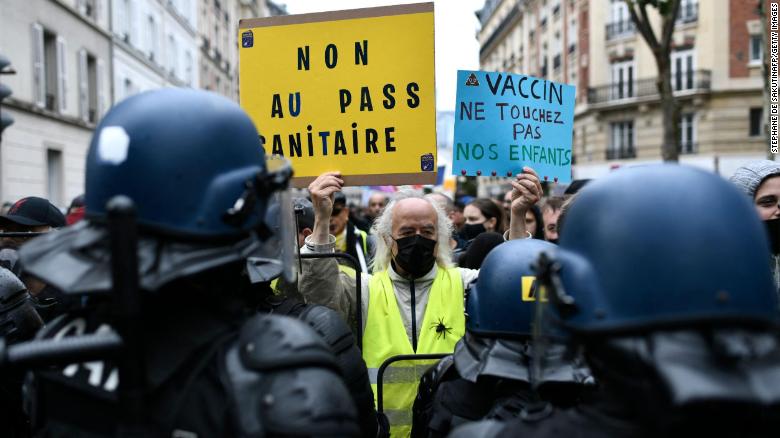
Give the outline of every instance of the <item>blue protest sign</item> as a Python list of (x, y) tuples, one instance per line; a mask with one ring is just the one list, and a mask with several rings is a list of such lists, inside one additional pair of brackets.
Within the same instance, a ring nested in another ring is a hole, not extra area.
[(456, 175), (479, 176), (512, 176), (521, 172), (523, 166), (532, 167), (543, 178), (564, 182), (571, 181), (571, 150), (574, 108), (575, 104), (575, 87), (529, 76), (507, 73), (460, 70), (458, 74), (452, 172)]

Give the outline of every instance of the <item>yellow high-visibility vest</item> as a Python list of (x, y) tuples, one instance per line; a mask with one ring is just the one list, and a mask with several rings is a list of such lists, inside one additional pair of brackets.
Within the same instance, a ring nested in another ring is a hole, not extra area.
[[(356, 277), (356, 270), (348, 266), (343, 265), (339, 265), (339, 271), (343, 272), (353, 279)], [(280, 295), (282, 292), (278, 286), (279, 280), (279, 276), (271, 281), (270, 286), (275, 296), (276, 295)]]
[[(363, 357), (369, 370), (369, 375), (376, 402), (377, 372), (384, 361), (395, 355), (415, 354), (406, 332), (397, 303), (391, 280), (386, 270), (373, 275), (369, 284), (369, 300), (367, 320), (363, 338)], [(417, 354), (452, 353), (457, 343), (465, 333), (464, 286), (458, 268), (446, 269), (439, 268), (430, 290), (417, 345)], [(391, 436), (410, 436), (412, 422), (412, 406), (415, 399), (420, 378), (433, 362), (429, 360), (396, 362), (386, 369), (383, 378), (383, 407), (391, 426)]]

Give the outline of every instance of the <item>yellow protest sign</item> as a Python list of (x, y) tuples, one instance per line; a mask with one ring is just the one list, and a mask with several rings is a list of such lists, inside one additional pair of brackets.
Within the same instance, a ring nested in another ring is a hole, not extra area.
[(240, 64), (239, 72), (241, 105), (255, 122), (267, 153), (283, 155), (291, 160), (295, 172), (294, 185), (301, 188), (324, 171), (341, 171), (347, 185), (435, 184), (436, 162), (436, 126), (434, 76), (434, 23), (433, 2), (407, 5), (241, 20), (239, 28)]

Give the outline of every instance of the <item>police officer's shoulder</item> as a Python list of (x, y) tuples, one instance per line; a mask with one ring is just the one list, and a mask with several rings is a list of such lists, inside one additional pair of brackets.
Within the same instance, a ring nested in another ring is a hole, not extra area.
[(316, 331), (301, 321), (290, 317), (265, 314), (258, 314), (248, 320), (242, 328), (237, 342), (226, 353), (226, 370), (231, 383), (234, 410), (242, 436), (359, 436), (356, 409), (347, 389), (340, 378), (336, 362), (330, 348)]
[(7, 306), (10, 301), (14, 301), (20, 295), (25, 295), (26, 288), (23, 282), (14, 274), (10, 270), (0, 266), (0, 308)]
[(441, 359), (432, 367), (429, 370), (432, 385), (437, 386), (444, 381), (459, 377), (456, 369), (454, 366), (454, 356), (450, 354)]
[(496, 436), (504, 428), (505, 424), (494, 420), (485, 420), (483, 421), (473, 422), (461, 425), (452, 431), (448, 436), (450, 438), (469, 438), (492, 437)]
[(278, 315), (258, 314), (251, 318), (243, 325), (239, 337), (238, 347), (242, 364), (248, 369), (262, 371), (300, 366), (315, 366), (334, 369), (338, 369), (330, 347), (317, 332), (308, 325), (293, 318)]
[(325, 306), (319, 305), (308, 304), (299, 315), (300, 320), (307, 323), (311, 327), (330, 345), (334, 352), (338, 353), (346, 349), (351, 348), (354, 344), (354, 338), (352, 332), (346, 323), (337, 312)]
[(421, 378), (418, 390), (418, 399), (427, 401), (431, 400), (434, 395), (438, 390), (440, 384), (447, 379), (452, 379), (458, 377), (457, 371), (454, 365), (453, 355), (447, 355), (432, 366), (425, 372)]

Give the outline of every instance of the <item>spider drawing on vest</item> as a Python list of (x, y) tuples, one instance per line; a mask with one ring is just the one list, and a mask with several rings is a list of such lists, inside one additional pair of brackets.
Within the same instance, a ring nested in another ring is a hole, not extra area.
[(438, 339), (444, 337), (452, 332), (452, 328), (445, 325), (443, 318), (439, 318), (438, 322), (431, 324), (431, 328), (436, 330), (436, 338)]

